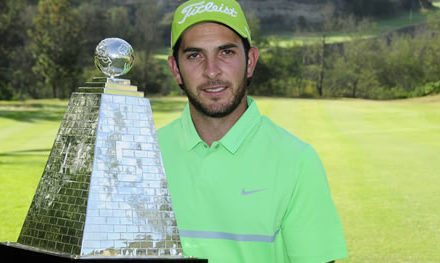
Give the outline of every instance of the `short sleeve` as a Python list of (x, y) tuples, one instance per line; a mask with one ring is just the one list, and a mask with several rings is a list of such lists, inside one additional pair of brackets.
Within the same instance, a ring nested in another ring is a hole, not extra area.
[(286, 246), (286, 250), (289, 256), (291, 262), (313, 262), (320, 263), (343, 258), (347, 256), (347, 252), (344, 238), (343, 229), (336, 208), (332, 199), (324, 168), (318, 155), (312, 147), (307, 146), (300, 157), (300, 160), (294, 170), (296, 174), (296, 180), (289, 204), (281, 226), (281, 234)]

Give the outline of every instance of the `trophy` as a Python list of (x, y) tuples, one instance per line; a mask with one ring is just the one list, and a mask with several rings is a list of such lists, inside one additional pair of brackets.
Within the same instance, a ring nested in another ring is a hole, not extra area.
[(96, 46), (95, 64), (108, 78), (96, 78), (72, 94), (69, 103), (17, 242), (0, 243), (0, 255), (29, 260), (40, 259), (44, 262), (70, 262), (75, 261), (100, 262), (108, 260), (120, 262), (132, 261), (165, 262), (174, 261), (197, 262), (207, 262), (207, 260), (184, 257), (174, 213), (172, 206), (153, 120), (150, 102), (129, 80), (116, 78), (128, 72), (134, 64), (133, 50), (129, 43), (119, 38), (106, 38)]
[[(106, 38), (99, 43), (96, 48), (94, 60), (96, 67), (108, 77), (106, 78), (93, 78), (94, 82), (88, 82), (86, 83), (88, 87), (80, 87), (78, 91), (89, 92), (93, 92), (122, 95), (143, 97), (143, 93), (137, 91), (137, 87), (129, 84), (131, 80), (114, 78), (126, 74), (132, 68), (134, 60), (134, 54), (133, 49), (129, 43), (122, 39), (118, 38)], [(99, 80), (105, 80), (105, 84), (101, 81)]]

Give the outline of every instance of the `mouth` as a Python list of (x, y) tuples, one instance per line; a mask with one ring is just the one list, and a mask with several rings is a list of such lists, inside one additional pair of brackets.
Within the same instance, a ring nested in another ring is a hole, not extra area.
[(222, 85), (223, 86), (216, 86), (205, 88), (202, 90), (207, 93), (214, 94), (220, 93), (227, 89), (227, 87)]

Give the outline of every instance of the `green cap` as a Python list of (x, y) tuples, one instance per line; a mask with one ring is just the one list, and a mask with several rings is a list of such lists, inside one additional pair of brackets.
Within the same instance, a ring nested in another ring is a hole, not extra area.
[(171, 31), (171, 47), (172, 49), (185, 30), (195, 24), (202, 22), (217, 22), (226, 25), (231, 28), (242, 37), (248, 40), (249, 44), (251, 43), (251, 36), (248, 24), (245, 16), (238, 2), (234, 0), (190, 0), (180, 5), (175, 11)]

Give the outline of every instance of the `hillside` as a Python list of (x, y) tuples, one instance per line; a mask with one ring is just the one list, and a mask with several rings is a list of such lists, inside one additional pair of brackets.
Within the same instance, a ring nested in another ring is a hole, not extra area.
[[(312, 27), (318, 25), (328, 17), (351, 14), (360, 17), (373, 17), (390, 16), (395, 15), (403, 11), (416, 10), (423, 8), (431, 8), (433, 3), (429, 0), (361, 0), (356, 1), (348, 0), (252, 0), (239, 0), (248, 15), (256, 16), (260, 21), (261, 26), (263, 30), (273, 30), (277, 31), (292, 30), (302, 27)], [(171, 13), (181, 1), (160, 0), (158, 1), (164, 13)], [(131, 0), (130, 3), (138, 3), (143, 0)]]
[[(262, 31), (268, 32), (303, 31), (312, 31), (318, 28), (325, 21), (333, 17), (352, 15), (356, 17), (371, 17), (375, 18), (394, 17), (400, 15), (405, 12), (414, 12), (421, 9), (428, 9), (433, 7), (432, 0), (359, 0), (355, 1), (349, 0), (238, 0), (242, 6), (249, 18), (257, 17)], [(176, 8), (184, 0), (157, 0), (158, 11), (162, 18), (159, 23), (168, 29), (173, 13)], [(96, 0), (92, 2), (109, 8), (115, 6), (132, 6), (131, 10), (136, 10), (136, 7), (143, 4), (146, 0), (126, 0), (122, 2), (118, 0)]]

